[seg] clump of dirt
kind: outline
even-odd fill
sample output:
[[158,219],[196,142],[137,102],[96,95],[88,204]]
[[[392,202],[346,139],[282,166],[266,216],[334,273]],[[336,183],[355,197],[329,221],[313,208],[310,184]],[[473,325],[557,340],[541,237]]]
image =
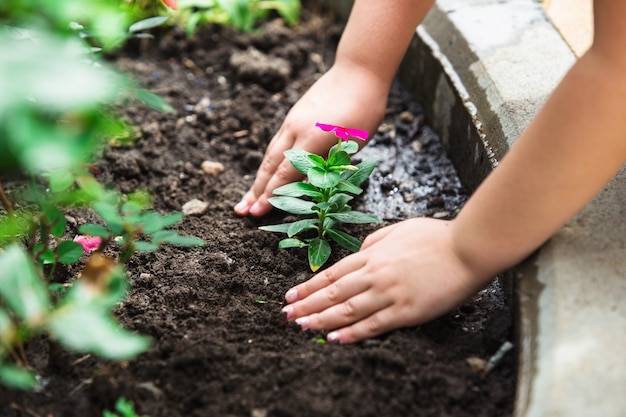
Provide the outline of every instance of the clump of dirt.
[[[97,164],[100,180],[125,192],[146,188],[155,198],[154,209],[163,212],[178,210],[194,198],[206,203],[201,214],[187,216],[177,231],[206,239],[207,247],[186,249],[166,247],[156,252],[134,256],[127,267],[132,286],[127,300],[117,313],[124,326],[154,338],[154,347],[133,361],[111,364],[90,356],[59,351],[44,337],[27,345],[27,355],[43,378],[41,390],[27,394],[0,388],[0,416],[99,416],[122,396],[134,402],[138,412],[152,417],[263,416],[406,416],[500,417],[512,415],[517,367],[511,353],[486,376],[480,369],[505,341],[512,339],[512,313],[498,281],[460,308],[426,325],[399,330],[356,345],[318,344],[321,333],[303,332],[280,314],[286,289],[311,277],[303,250],[277,250],[278,235],[258,230],[257,226],[282,222],[286,215],[275,212],[262,219],[236,217],[232,209],[250,185],[266,146],[291,106],[331,63],[343,27],[322,14],[305,11],[303,23],[294,29],[272,21],[257,33],[246,36],[218,26],[207,27],[189,40],[177,29],[165,33],[157,43],[133,45],[113,63],[148,88],[162,95],[178,110],[176,115],[157,113],[133,102],[122,109],[124,116],[139,128],[140,139],[131,147],[109,148]],[[467,198],[436,135],[425,125],[418,105],[397,84],[390,95],[385,123],[360,157],[375,155],[380,162],[357,208],[380,215],[386,224],[417,215],[451,218]],[[76,233],[77,226],[91,219],[89,212],[73,211],[67,233]],[[346,230],[362,239],[381,225],[367,225]],[[223,168],[207,173],[201,168],[206,161],[220,163]],[[347,254],[337,249],[331,262]]]

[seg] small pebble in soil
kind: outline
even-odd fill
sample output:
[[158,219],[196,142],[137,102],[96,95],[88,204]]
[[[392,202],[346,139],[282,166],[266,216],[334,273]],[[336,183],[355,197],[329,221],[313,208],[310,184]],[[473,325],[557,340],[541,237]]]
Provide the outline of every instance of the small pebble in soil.
[[184,215],[200,215],[205,213],[208,209],[209,203],[202,201],[198,199],[193,199],[185,203],[182,207],[182,211]]
[[224,166],[221,162],[211,161],[206,160],[202,162],[201,167],[202,171],[207,175],[212,177],[216,177],[224,171]]

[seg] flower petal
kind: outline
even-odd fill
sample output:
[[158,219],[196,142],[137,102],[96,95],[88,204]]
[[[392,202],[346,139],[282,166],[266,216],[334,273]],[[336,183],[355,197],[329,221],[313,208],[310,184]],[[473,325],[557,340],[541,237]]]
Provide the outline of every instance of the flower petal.
[[74,241],[80,244],[83,248],[83,252],[91,252],[99,247],[102,241],[101,237],[93,237],[81,235],[77,235],[74,239]]
[[339,126],[328,124],[316,123],[315,126],[318,127],[324,131],[328,132],[330,131],[334,131],[337,127],[341,127]]
[[353,128],[345,128],[341,126],[321,123],[314,124],[321,129],[328,132],[332,131],[339,138],[345,141],[349,141],[348,135],[356,138],[360,140],[366,140],[370,134],[367,131],[359,129]]
[[369,134],[367,131],[359,129],[353,128],[346,128],[345,130],[347,134],[361,140],[367,140]]
[[178,10],[178,7],[177,0],[163,0],[163,3],[168,7],[173,10]]

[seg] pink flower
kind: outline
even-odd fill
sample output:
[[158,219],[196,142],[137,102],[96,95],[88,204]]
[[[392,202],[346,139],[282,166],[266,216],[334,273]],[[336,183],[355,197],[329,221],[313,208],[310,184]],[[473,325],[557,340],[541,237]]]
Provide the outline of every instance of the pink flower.
[[345,141],[349,141],[348,135],[356,138],[360,140],[366,140],[368,137],[368,131],[352,128],[347,128],[340,126],[327,124],[317,123],[315,125],[324,131],[329,132],[333,132],[339,138]]
[[99,247],[102,241],[101,237],[93,237],[81,235],[77,235],[74,239],[74,241],[80,244],[83,248],[84,252],[88,253],[93,251]]
[[178,10],[177,0],[163,0],[163,3],[168,7],[173,10]]

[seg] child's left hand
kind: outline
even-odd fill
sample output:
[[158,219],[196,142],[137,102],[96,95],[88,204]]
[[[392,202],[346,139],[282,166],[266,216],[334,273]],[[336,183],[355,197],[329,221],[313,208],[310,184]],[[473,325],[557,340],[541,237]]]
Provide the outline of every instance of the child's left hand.
[[359,252],[351,254],[309,280],[289,290],[286,295],[287,305],[283,310],[290,321],[296,321],[303,329],[322,330],[333,330],[327,337],[330,342],[350,343],[373,337],[397,328],[421,324],[437,317],[458,306],[476,293],[489,282],[490,277],[480,277],[456,255],[452,232],[455,222],[422,218],[416,218],[386,227],[368,236]]

